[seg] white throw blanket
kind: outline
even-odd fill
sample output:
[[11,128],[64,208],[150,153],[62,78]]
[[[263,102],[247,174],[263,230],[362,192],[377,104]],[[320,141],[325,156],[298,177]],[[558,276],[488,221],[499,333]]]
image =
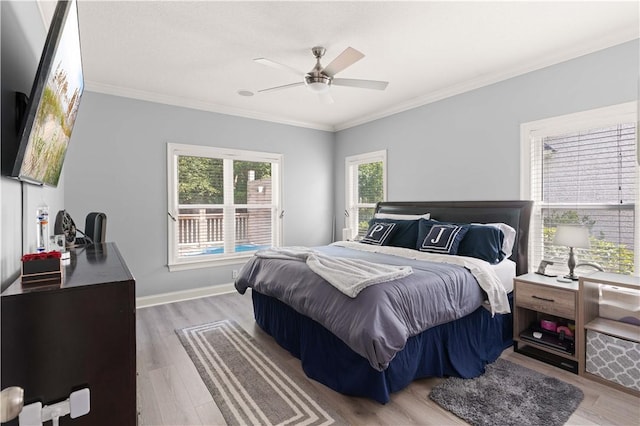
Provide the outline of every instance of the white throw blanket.
[[364,251],[387,254],[405,257],[411,259],[453,264],[467,268],[477,280],[480,287],[486,292],[488,300],[490,304],[492,314],[498,313],[502,314],[511,312],[508,300],[507,292],[494,271],[490,267],[489,263],[483,260],[468,257],[422,252],[415,250],[398,247],[370,245],[357,242],[343,241],[332,243],[334,245]]
[[302,261],[306,263],[312,271],[320,276],[340,291],[353,299],[365,288],[369,286],[405,277],[413,273],[412,267],[406,266],[396,266],[372,263],[362,260],[328,256],[305,247],[287,247],[260,250],[256,253],[256,257]]

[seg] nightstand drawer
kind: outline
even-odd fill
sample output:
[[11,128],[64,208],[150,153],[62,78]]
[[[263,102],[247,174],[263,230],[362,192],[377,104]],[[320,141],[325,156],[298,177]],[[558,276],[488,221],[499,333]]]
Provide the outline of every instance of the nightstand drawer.
[[574,292],[565,290],[552,288],[548,286],[542,286],[518,281],[516,287],[515,302],[516,306],[522,307],[552,315],[556,315],[564,318],[571,319],[575,318],[576,305]]

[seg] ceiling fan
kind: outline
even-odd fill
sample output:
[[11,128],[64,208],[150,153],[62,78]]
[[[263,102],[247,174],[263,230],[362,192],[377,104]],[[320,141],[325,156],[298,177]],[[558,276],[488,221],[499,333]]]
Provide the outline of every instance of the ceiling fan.
[[364,54],[350,47],[347,48],[330,63],[324,68],[320,63],[320,59],[324,56],[326,49],[320,46],[315,46],[311,50],[316,60],[316,64],[309,72],[305,73],[289,66],[266,58],[256,58],[254,61],[261,64],[294,73],[303,80],[302,81],[260,90],[257,92],[269,92],[304,85],[313,92],[318,94],[323,102],[328,103],[334,103],[330,93],[330,87],[334,85],[379,90],[384,90],[387,86],[389,82],[370,80],[356,79],[334,78],[335,74],[345,69],[364,57]]

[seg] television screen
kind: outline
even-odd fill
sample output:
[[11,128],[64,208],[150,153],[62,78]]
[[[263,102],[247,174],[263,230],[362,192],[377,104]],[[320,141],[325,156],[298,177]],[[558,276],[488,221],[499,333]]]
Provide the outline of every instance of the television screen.
[[35,78],[21,130],[17,155],[12,175],[23,181],[57,187],[84,86],[76,0],[67,1],[61,0],[56,7]]

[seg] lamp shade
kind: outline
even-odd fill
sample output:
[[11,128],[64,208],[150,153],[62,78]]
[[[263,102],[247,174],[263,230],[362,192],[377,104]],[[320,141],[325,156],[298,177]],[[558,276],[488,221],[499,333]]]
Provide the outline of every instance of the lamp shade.
[[588,229],[582,226],[568,225],[557,225],[556,231],[553,242],[554,245],[558,245],[576,248],[590,248],[589,235]]

